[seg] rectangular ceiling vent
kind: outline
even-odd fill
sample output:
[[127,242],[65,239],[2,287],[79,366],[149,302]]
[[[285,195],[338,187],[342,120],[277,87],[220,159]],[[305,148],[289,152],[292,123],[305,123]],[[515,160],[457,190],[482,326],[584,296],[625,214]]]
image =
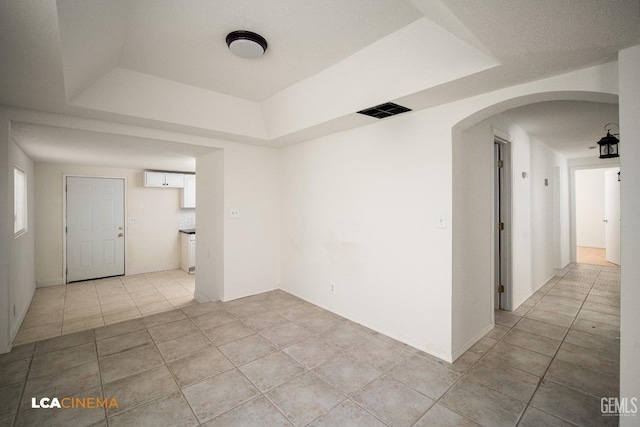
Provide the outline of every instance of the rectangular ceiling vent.
[[407,112],[413,110],[390,102],[376,106],[359,111],[357,112],[360,114],[367,115],[375,118],[380,119],[388,117]]

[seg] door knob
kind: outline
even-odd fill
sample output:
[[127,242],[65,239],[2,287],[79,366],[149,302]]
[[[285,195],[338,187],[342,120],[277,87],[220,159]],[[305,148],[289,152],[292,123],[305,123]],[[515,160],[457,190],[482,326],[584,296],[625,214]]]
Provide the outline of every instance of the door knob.
[[608,220],[606,219],[603,220],[604,223],[608,223]]
[[119,237],[123,237],[123,233],[119,233],[118,236]]
[[117,228],[120,230],[123,230],[123,227],[121,226]]

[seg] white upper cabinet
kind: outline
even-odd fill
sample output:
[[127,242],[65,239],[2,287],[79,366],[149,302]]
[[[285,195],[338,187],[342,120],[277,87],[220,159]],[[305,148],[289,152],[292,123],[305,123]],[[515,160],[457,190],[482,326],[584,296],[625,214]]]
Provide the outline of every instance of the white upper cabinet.
[[182,189],[181,208],[196,208],[196,175],[184,174],[184,188]]
[[166,173],[165,176],[166,187],[183,188],[184,186],[184,182],[185,176],[184,174],[172,173]]
[[177,188],[184,188],[185,182],[185,175],[180,173],[155,172],[151,171],[144,171],[144,187],[154,187]]

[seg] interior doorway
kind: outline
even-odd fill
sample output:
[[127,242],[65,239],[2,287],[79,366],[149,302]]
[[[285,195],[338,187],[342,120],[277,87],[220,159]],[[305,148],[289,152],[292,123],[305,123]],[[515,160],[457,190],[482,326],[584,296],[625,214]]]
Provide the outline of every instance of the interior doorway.
[[619,168],[608,168],[583,169],[575,171],[575,237],[576,262],[607,266],[620,266],[620,195]]
[[498,137],[494,139],[494,156],[495,162],[494,185],[494,207],[495,229],[494,235],[495,249],[495,270],[494,274],[495,280],[495,306],[503,310],[511,310],[511,155],[509,142]]

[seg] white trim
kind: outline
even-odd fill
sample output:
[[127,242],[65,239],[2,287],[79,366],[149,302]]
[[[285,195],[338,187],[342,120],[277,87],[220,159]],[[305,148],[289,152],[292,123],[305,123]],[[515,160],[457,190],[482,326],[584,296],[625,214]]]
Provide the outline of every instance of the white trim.
[[194,294],[194,299],[199,303],[204,303],[214,301],[218,301],[209,298],[202,294],[195,291]]
[[510,311],[515,311],[532,296],[551,281],[555,276],[555,274],[552,274],[545,280],[540,284],[536,286],[535,286],[534,290],[524,297],[522,299],[516,306],[514,303],[513,309]]
[[512,142],[514,141],[512,136],[498,128],[494,126],[490,126],[494,136],[494,140],[497,139],[495,138],[503,140],[505,142],[513,143]]
[[[371,323],[349,313],[339,313],[326,306],[317,303],[309,301],[292,291],[283,289],[283,291],[291,294],[303,300],[339,316],[363,326],[374,331],[396,340],[409,346],[427,353],[446,362],[451,363],[455,360],[451,354],[437,350],[414,340],[413,338],[402,335],[388,329],[383,326]],[[487,333],[488,332],[484,332],[483,335]]]
[[[512,231],[513,223],[512,195],[513,181],[512,158],[512,144],[513,138],[505,132],[492,126],[493,138],[492,144],[499,143],[503,144],[505,148],[504,157],[504,170],[505,200],[507,215],[506,222],[507,226],[504,231],[507,245],[506,252],[506,273],[504,297],[504,310],[513,310],[513,304],[512,298],[513,290],[512,260],[513,248],[513,235]],[[496,298],[495,290],[496,278],[495,272],[498,265],[496,233],[497,221],[497,214],[496,210],[497,202],[496,198],[497,174],[497,168],[492,164],[494,184],[492,190],[492,198],[494,202],[493,215],[493,223],[491,228],[492,236],[492,246],[494,249],[492,255],[492,282],[491,294],[492,307],[491,318],[494,323],[494,314]]]
[[452,353],[452,357],[453,361],[454,361],[464,354],[464,353],[494,329],[495,326],[494,322],[486,327],[479,333],[457,349]]
[[[28,205],[28,187],[27,174],[22,168],[17,165],[13,165],[13,178],[14,182],[13,187],[13,206],[12,211],[14,216],[13,227],[14,230],[13,235],[15,239],[27,233],[29,225],[28,222],[29,211],[30,207]],[[23,212],[22,218],[23,226],[19,231],[15,231],[16,212],[15,205],[15,201],[16,171],[22,175],[23,179],[23,184],[24,188],[22,198],[22,214]]]
[[561,270],[567,267],[571,264],[572,261],[570,260],[567,262],[559,268],[557,269]]
[[575,159],[569,160],[569,174],[570,186],[569,190],[570,208],[570,223],[569,227],[570,233],[570,262],[577,262],[577,249],[576,210],[575,175],[576,171],[581,170],[606,169],[620,167],[619,158],[607,159],[601,159],[597,158],[581,159]]
[[10,333],[10,338],[11,344],[16,337],[30,307],[35,294],[35,290],[29,299],[29,303],[24,305],[21,312],[17,314],[16,319],[12,323]]
[[180,263],[175,263],[177,264],[172,264],[152,266],[128,270],[126,274],[127,276],[141,274],[157,272],[172,270],[180,269]]
[[67,245],[67,234],[65,231],[67,224],[66,218],[67,200],[66,181],[67,177],[90,178],[119,179],[123,180],[123,217],[123,226],[125,230],[124,237],[124,274],[125,276],[129,274],[127,269],[128,263],[127,238],[128,240],[128,221],[126,220],[128,216],[128,199],[127,192],[128,184],[127,177],[119,176],[105,176],[95,175],[73,174],[68,174],[64,173],[62,177],[62,191],[63,195],[62,212],[62,218],[63,222],[62,227],[62,240],[63,244],[62,253],[62,276],[63,284],[67,283],[66,271],[67,265],[66,253]]
[[6,345],[1,347],[0,348],[0,354],[4,354],[8,353],[12,350],[12,346],[11,342]]
[[60,277],[58,278],[48,279],[41,281],[36,281],[36,288],[40,288],[47,287],[56,286],[65,284],[64,279],[65,278]]

